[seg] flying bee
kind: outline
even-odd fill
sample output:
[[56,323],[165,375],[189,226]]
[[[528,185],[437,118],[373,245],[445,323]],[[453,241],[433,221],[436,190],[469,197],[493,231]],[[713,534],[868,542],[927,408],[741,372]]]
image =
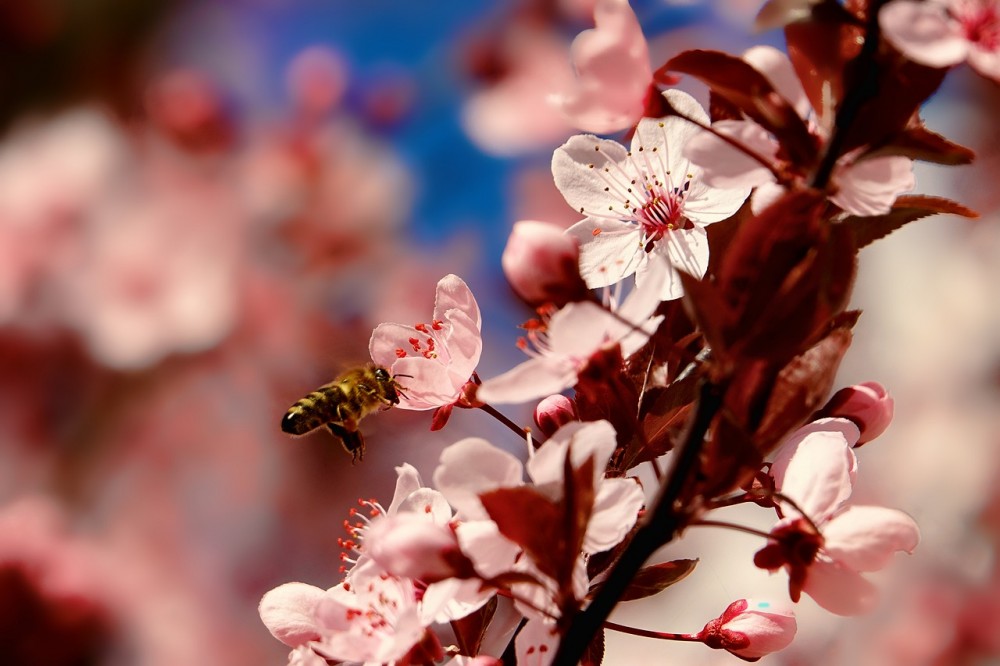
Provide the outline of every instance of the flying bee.
[[397,405],[404,394],[400,385],[385,367],[373,364],[346,371],[333,381],[320,387],[294,403],[285,414],[280,425],[284,432],[295,435],[302,435],[324,425],[342,444],[353,457],[352,462],[363,459],[365,448],[364,437],[358,429],[359,422],[368,414]]

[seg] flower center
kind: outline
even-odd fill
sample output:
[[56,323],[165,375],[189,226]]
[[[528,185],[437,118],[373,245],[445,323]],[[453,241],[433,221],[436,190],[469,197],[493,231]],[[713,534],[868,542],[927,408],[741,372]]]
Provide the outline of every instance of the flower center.
[[635,210],[636,219],[643,228],[645,239],[645,249],[648,253],[652,248],[652,244],[659,240],[669,231],[693,227],[691,223],[683,214],[683,206],[685,198],[689,189],[690,179],[686,179],[683,186],[667,189],[659,183],[649,185],[647,191],[648,197],[641,207]]
[[961,25],[962,32],[966,39],[987,51],[997,51],[1000,47],[1000,15],[996,6],[991,2],[982,2],[978,0],[969,0],[969,1],[956,4],[953,8],[953,16]]
[[434,359],[438,358],[437,340],[444,323],[439,320],[433,320],[431,324],[421,323],[415,324],[413,328],[421,337],[415,336],[408,338],[410,351],[399,346],[395,351],[397,358],[404,358],[410,355],[418,355],[428,359]]

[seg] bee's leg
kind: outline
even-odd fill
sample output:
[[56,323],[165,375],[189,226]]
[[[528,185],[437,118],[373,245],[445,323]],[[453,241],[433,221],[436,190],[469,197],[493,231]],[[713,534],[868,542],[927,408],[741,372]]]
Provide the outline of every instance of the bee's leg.
[[325,425],[331,433],[340,440],[341,444],[347,452],[352,454],[352,464],[364,459],[365,443],[361,432],[356,429],[356,423],[354,429],[350,429],[344,425],[338,423],[330,422]]

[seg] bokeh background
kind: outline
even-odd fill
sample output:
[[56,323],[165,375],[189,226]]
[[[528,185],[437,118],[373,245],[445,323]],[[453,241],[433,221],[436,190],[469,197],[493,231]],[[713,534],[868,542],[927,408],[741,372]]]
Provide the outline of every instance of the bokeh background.
[[[490,377],[517,362],[515,325],[529,316],[505,287],[498,260],[513,221],[530,217],[567,225],[576,220],[550,181],[550,151],[573,132],[545,99],[570,81],[568,44],[591,23],[592,0],[437,0],[433,2],[318,0],[35,0],[0,4],[0,664],[16,666],[118,664],[244,666],[283,664],[287,651],[259,623],[255,605],[265,590],[292,579],[327,587],[337,581],[343,520],[358,498],[390,499],[398,463],[412,462],[429,478],[441,448],[465,435],[481,434],[518,453],[519,444],[483,416],[458,410],[444,432],[430,433],[429,414],[392,411],[365,422],[370,451],[358,466],[323,432],[292,441],[277,426],[288,404],[349,366],[366,361],[369,332],[380,321],[416,322],[429,319],[436,280],[452,271],[468,281],[483,308],[485,348],[479,374]],[[865,310],[840,383],[880,380],[896,397],[897,421],[883,437],[862,449],[858,501],[896,506],[915,515],[924,533],[921,548],[882,577],[884,605],[870,618],[835,619],[802,601],[799,641],[772,664],[1000,664],[1000,572],[995,561],[1000,522],[997,389],[1000,373],[998,174],[997,88],[961,67],[925,110],[929,126],[981,153],[974,167],[918,169],[919,191],[950,196],[984,213],[976,222],[945,218],[918,222],[864,252],[855,303]],[[666,595],[621,608],[615,619],[662,631],[695,631],[738,596],[784,595],[785,575],[771,577],[750,567],[754,538],[711,531],[691,534],[662,557],[700,556],[696,574]],[[736,53],[755,43],[781,44],[778,33],[750,34],[756,2],[633,1],[656,63],[685,48],[717,48]],[[608,636],[608,663],[739,663],[700,647]],[[728,517],[767,529],[771,518],[758,511]],[[508,413],[527,424],[526,407]]]

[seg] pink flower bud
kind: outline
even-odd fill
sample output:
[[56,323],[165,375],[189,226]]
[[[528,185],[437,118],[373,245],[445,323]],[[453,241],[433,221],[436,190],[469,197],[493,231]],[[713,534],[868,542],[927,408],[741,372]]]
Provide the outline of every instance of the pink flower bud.
[[364,536],[364,551],[380,566],[392,575],[431,583],[450,578],[466,578],[475,574],[471,562],[461,552],[454,532],[447,526],[438,524],[421,515],[412,513],[402,513],[374,520]]
[[530,305],[537,306],[552,304],[560,307],[566,303],[589,299],[591,295],[579,271],[579,248],[575,240],[554,224],[534,221],[522,221],[515,223],[502,256],[502,268],[515,293]]
[[848,419],[855,423],[862,432],[856,447],[876,438],[885,431],[892,419],[894,411],[894,401],[883,386],[876,382],[867,382],[842,389],[832,396],[821,412],[821,416],[840,417]]
[[750,599],[741,599],[730,604],[721,616],[709,622],[696,637],[706,645],[714,649],[724,649],[746,661],[755,661],[768,654],[783,649],[789,645],[793,639],[797,628],[794,613],[784,605]]
[[544,398],[536,407],[534,413],[534,420],[539,429],[546,437],[550,437],[562,426],[572,421],[578,420],[575,404],[570,398],[560,394],[555,394]]

